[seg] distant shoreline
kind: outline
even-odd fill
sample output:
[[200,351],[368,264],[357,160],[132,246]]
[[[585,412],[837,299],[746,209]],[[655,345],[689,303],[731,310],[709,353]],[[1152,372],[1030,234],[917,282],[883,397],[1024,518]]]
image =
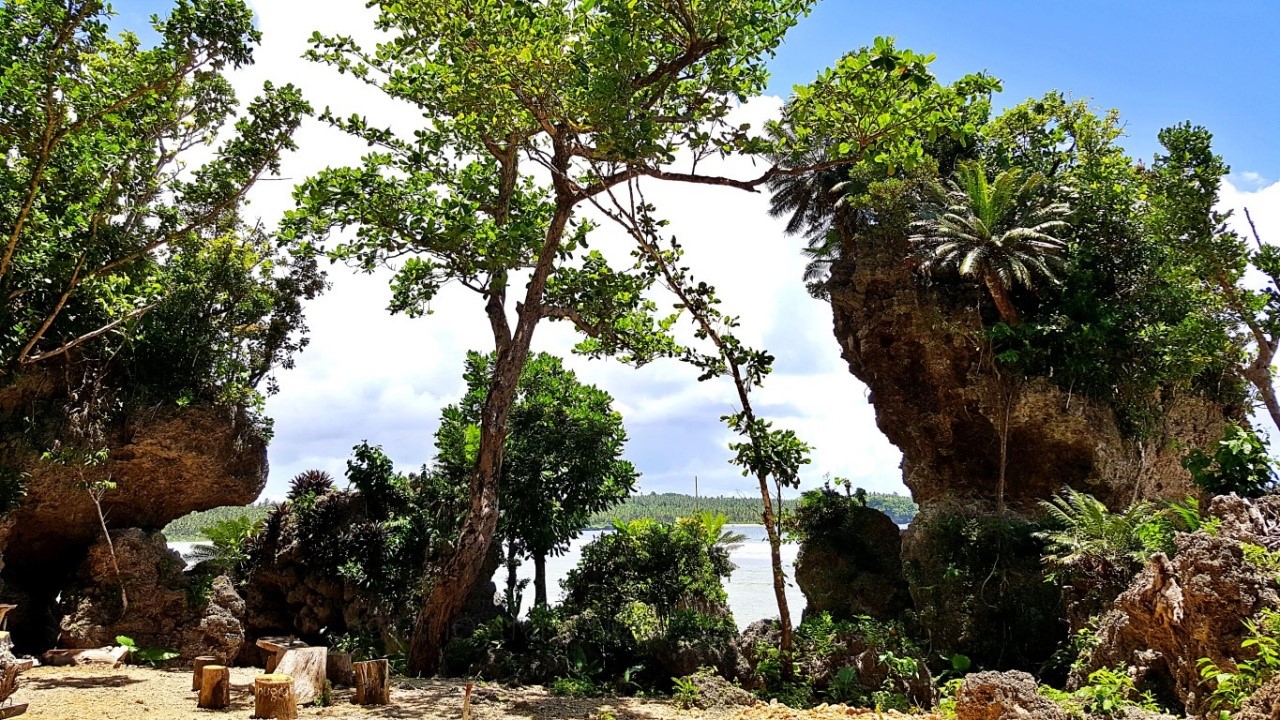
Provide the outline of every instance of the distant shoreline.
[[[678,493],[652,493],[634,495],[608,511],[594,515],[584,529],[605,530],[611,528],[615,519],[625,522],[645,518],[668,522],[704,511],[708,511],[725,515],[730,525],[764,527],[760,521],[760,497],[710,496],[700,497]],[[274,504],[269,502],[245,506],[228,506],[191,514],[171,522],[163,531],[170,542],[199,542],[207,540],[200,529],[221,521],[247,516],[254,520],[264,518]],[[910,497],[885,493],[867,493],[867,505],[883,512],[901,527],[909,524],[917,512],[917,507]],[[798,501],[798,498],[784,498],[783,505],[788,506]]]

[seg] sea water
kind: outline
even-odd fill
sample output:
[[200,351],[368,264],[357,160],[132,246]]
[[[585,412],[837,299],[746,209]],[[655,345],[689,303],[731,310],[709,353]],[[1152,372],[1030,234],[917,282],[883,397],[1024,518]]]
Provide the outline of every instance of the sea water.
[[[760,619],[779,617],[773,588],[770,549],[764,527],[759,525],[727,525],[725,529],[745,536],[743,543],[730,551],[730,559],[737,567],[725,584],[729,606],[740,629]],[[560,583],[580,560],[582,547],[606,531],[589,530],[571,542],[566,554],[547,558],[546,566],[549,600],[554,604],[560,597]],[[793,622],[798,624],[805,602],[803,595],[795,585],[792,572],[799,545],[785,542],[781,549],[784,571],[787,576],[787,599]],[[533,563],[526,560],[518,570],[518,578],[531,580],[523,595],[522,613],[526,613],[532,604],[534,592],[532,585]],[[185,557],[197,543],[173,542],[168,545]],[[503,566],[493,578],[501,593],[506,585],[506,570]]]

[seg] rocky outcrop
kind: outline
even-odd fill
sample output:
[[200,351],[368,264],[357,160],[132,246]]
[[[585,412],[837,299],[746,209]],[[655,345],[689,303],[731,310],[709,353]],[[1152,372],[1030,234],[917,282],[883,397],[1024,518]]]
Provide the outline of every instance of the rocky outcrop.
[[[1224,406],[1191,393],[1169,391],[1151,399],[1161,410],[1141,438],[1126,430],[1124,420],[1110,405],[1081,395],[1044,377],[1024,378],[1002,369],[993,358],[986,332],[998,319],[984,290],[975,283],[931,282],[917,273],[905,229],[912,219],[911,204],[887,190],[872,197],[873,228],[846,239],[826,285],[833,314],[833,331],[851,372],[867,385],[879,428],[903,454],[902,477],[920,508],[920,519],[965,516],[981,519],[1008,515],[1032,518],[1040,514],[1039,503],[1067,486],[1094,496],[1116,509],[1139,499],[1182,499],[1195,492],[1190,475],[1180,464],[1186,446],[1207,446],[1220,438],[1228,418],[1243,416],[1242,408]],[[922,595],[946,581],[946,567],[930,560],[925,551],[937,545],[918,518],[904,536],[904,562],[913,599],[919,611]],[[992,667],[1038,667],[1055,642],[1028,647],[1029,656],[988,657]],[[937,614],[938,626],[922,618],[923,630],[932,637],[956,636],[949,613]],[[1000,636],[1002,626],[973,626],[973,638]],[[943,645],[943,652],[966,652],[965,647]],[[1058,620],[1057,640],[1065,637],[1065,625]],[[1005,588],[1030,587],[1031,578]],[[990,591],[980,578],[973,588]]]
[[[112,527],[159,530],[169,522],[191,512],[226,505],[243,505],[254,501],[265,485],[268,467],[264,434],[246,412],[204,404],[185,407],[130,407],[121,412],[109,429],[107,443],[110,452],[105,470],[116,487],[103,496],[103,509]],[[24,472],[26,497],[11,517],[10,531],[0,537],[0,548],[10,547],[5,554],[6,578],[33,572],[47,574],[53,568],[77,565],[86,547],[101,536],[96,508],[73,469],[41,461],[40,455],[56,438],[37,428],[29,436],[19,433],[0,439],[0,464]],[[60,389],[49,375],[27,377],[0,391],[0,426],[13,422],[25,409],[55,400]]]
[[795,581],[806,597],[805,617],[826,611],[835,619],[849,619],[862,615],[883,619],[896,618],[910,606],[910,597],[902,574],[900,529],[886,514],[873,508],[850,505],[838,527],[820,537],[809,537],[801,544],[795,565]]
[[[1072,679],[1079,685],[1090,670],[1106,667],[1129,666],[1140,689],[1152,691],[1156,696],[1178,700],[1193,714],[1203,712],[1208,688],[1202,683],[1198,663],[1204,657],[1223,667],[1232,667],[1241,654],[1241,643],[1246,633],[1244,622],[1265,608],[1280,609],[1276,579],[1245,561],[1239,541],[1235,537],[1201,532],[1177,535],[1174,559],[1157,553],[1099,623],[1097,644],[1088,657],[1086,667]],[[1250,526],[1251,535],[1262,529]]]
[[[202,572],[184,573],[185,564],[177,553],[168,549],[163,535],[134,529],[112,532],[116,561],[105,542],[94,544],[74,580],[63,594],[60,645],[72,649],[101,647],[116,644],[116,636],[130,636],[138,647],[168,648],[177,651],[181,659],[187,660],[206,654],[230,660],[238,655],[245,640],[242,622],[245,605],[226,576]],[[126,610],[120,591],[122,584],[127,598]],[[119,566],[119,581],[116,572],[116,562]]]
[[983,336],[983,318],[976,308],[984,301],[977,286],[928,283],[915,273],[904,233],[885,232],[861,241],[833,266],[829,287],[836,337],[851,371],[868,386],[879,428],[903,453],[903,479],[922,508],[944,500],[978,506],[993,507],[1002,470],[1005,478],[1005,499],[1011,508],[1035,511],[1035,504],[1068,485],[1120,508],[1137,497],[1181,499],[1193,491],[1190,476],[1180,463],[1185,445],[1207,445],[1221,436],[1229,409],[1190,394],[1165,397],[1163,420],[1143,441],[1127,436],[1112,408],[1041,379],[1018,382],[994,369]]
[[[18,508],[0,523],[0,555],[3,559],[3,597],[21,605],[10,620],[17,643],[31,652],[45,650],[55,638],[58,618],[52,604],[55,595],[71,586],[90,546],[102,539],[98,513],[76,470],[41,460],[41,453],[61,441],[65,429],[60,404],[66,402],[66,391],[56,372],[34,372],[11,379],[0,391],[0,467],[15,469],[24,475],[25,496]],[[104,433],[109,459],[100,471],[116,485],[102,496],[102,508],[112,529],[136,528],[151,532],[192,511],[253,502],[264,487],[267,474],[266,438],[259,423],[245,411],[211,404],[150,405],[122,400]]]
[[965,677],[956,697],[955,713],[958,720],[1068,720],[1070,716],[1064,708],[1039,693],[1036,679],[1026,672],[1013,671],[1009,672],[984,672],[971,674]]

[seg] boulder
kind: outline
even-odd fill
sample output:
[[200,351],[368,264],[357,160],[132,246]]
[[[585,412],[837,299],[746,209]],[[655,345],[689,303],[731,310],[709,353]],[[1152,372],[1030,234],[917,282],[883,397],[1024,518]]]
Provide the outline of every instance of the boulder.
[[1244,621],[1266,608],[1280,608],[1275,579],[1247,562],[1236,538],[1199,532],[1177,535],[1174,559],[1157,553],[1099,622],[1096,645],[1087,656],[1085,665],[1071,677],[1074,685],[1082,684],[1090,671],[1105,667],[1130,666],[1140,689],[1151,691],[1158,697],[1178,700],[1191,715],[1205,711],[1207,688],[1202,684],[1197,662],[1205,657],[1222,667],[1230,667],[1241,654],[1241,643],[1246,633]]
[[800,547],[795,566],[795,580],[806,599],[805,618],[815,613],[827,612],[835,619],[849,619],[863,615],[883,619],[896,618],[910,606],[910,596],[902,573],[901,554],[901,531],[889,516],[873,508],[850,504],[845,511],[846,517],[829,533],[816,537],[807,537]]
[[242,622],[245,610],[243,602],[226,576],[183,572],[185,565],[178,553],[168,549],[162,534],[133,529],[112,532],[115,554],[128,601],[128,610],[123,609],[120,588],[110,550],[105,542],[94,544],[75,578],[63,592],[60,645],[72,649],[94,648],[115,643],[116,636],[130,637],[138,647],[173,649],[183,661],[207,654],[228,661],[238,655],[245,638]]
[[984,672],[971,674],[965,677],[956,696],[955,712],[958,720],[1070,720],[1070,715],[1064,708],[1039,693],[1036,679],[1028,673],[1017,671],[1004,672]]
[[705,670],[686,675],[681,679],[689,682],[697,689],[696,698],[693,702],[694,707],[705,710],[715,708],[731,708],[754,705],[757,701],[754,695],[740,687],[731,683],[714,672]]

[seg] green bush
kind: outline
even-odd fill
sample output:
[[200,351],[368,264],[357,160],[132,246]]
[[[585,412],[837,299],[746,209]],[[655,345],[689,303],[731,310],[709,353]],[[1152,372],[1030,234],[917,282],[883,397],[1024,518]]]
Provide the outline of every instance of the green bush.
[[554,680],[549,690],[553,695],[580,698],[596,697],[600,694],[599,690],[593,682],[587,679],[566,677]]
[[1266,608],[1257,619],[1246,620],[1245,624],[1248,634],[1241,644],[1241,649],[1252,654],[1252,658],[1238,661],[1234,670],[1220,667],[1211,658],[1202,658],[1197,662],[1202,682],[1211,692],[1207,704],[1209,709],[1218,711],[1220,718],[1229,718],[1233,712],[1239,709],[1242,703],[1267,681],[1280,673],[1280,612]]
[[1214,495],[1234,493],[1243,497],[1257,497],[1268,492],[1276,487],[1277,475],[1264,443],[1252,430],[1236,424],[1230,424],[1210,454],[1198,448],[1192,450],[1183,458],[1183,465],[1191,474],[1197,485]]

